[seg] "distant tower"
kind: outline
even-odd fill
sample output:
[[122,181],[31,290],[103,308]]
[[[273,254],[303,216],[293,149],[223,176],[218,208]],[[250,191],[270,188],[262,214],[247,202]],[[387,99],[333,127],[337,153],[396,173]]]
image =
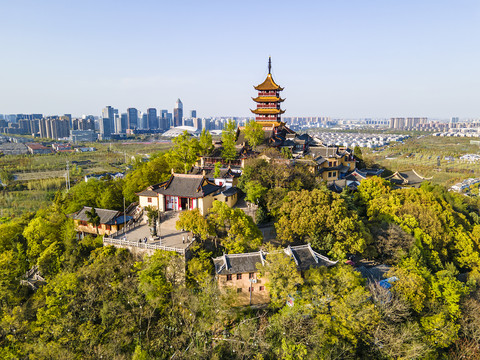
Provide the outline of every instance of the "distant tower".
[[124,133],[126,133],[126,130],[128,126],[128,114],[126,113],[121,113],[120,121],[121,131],[119,132]]
[[191,110],[190,113],[190,117],[193,118],[197,118],[197,111],[195,110]]
[[138,123],[138,110],[135,108],[128,108],[127,111],[127,128],[130,129],[137,129],[139,124]]
[[115,109],[110,106],[108,106],[102,110],[102,118],[100,121],[100,133],[102,137],[102,141],[104,139],[109,139],[114,129],[113,122],[114,124],[114,111]]
[[147,115],[148,121],[147,119],[148,127],[151,130],[158,130],[159,128],[159,126],[157,116],[157,112],[156,108],[151,108],[147,109]]
[[280,103],[284,101],[285,99],[280,98],[280,92],[284,89],[275,83],[271,74],[271,58],[269,57],[267,78],[260,85],[253,87],[258,91],[258,95],[256,98],[252,98],[257,104],[257,108],[250,111],[256,115],[256,121],[260,123],[265,127],[277,127],[284,124],[281,123],[281,116],[285,111],[280,108]]
[[181,126],[182,126],[183,112],[183,104],[180,99],[177,99],[177,101],[174,110],[174,127]]
[[167,113],[168,115],[168,110],[160,110],[159,117],[159,129],[163,131],[165,131],[169,129],[170,127],[169,118],[168,120]]

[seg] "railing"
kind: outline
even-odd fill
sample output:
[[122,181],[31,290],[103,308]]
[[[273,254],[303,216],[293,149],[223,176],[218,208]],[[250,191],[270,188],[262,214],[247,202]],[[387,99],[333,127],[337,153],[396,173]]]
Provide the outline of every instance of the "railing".
[[264,108],[279,109],[279,108],[276,103],[272,102],[268,103],[265,103],[257,104],[257,108]]
[[127,232],[132,230],[142,225],[140,221],[134,221],[130,220],[127,224],[126,226],[114,233],[112,233],[108,236],[113,238],[118,236],[123,235]]
[[143,208],[140,208],[140,210],[135,212],[133,217],[133,221],[136,222],[142,217],[144,212]]
[[152,244],[140,242],[121,239],[116,239],[107,237],[103,237],[103,245],[119,245],[123,247],[129,246],[138,248],[142,249],[172,251],[185,255],[187,249],[190,247],[191,243],[184,249],[164,246],[159,244]]

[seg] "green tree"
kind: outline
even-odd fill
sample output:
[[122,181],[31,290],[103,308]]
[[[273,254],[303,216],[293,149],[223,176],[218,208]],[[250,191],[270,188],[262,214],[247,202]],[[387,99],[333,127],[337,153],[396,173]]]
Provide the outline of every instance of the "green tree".
[[292,159],[293,157],[292,151],[288,148],[286,147],[282,147],[281,149],[281,153],[284,158],[287,159]]
[[307,308],[311,307],[311,313],[317,320],[319,325],[324,328],[329,343],[340,343],[344,342],[355,345],[362,339],[365,343],[372,338],[372,332],[377,322],[379,317],[374,305],[370,300],[371,295],[364,287],[365,280],[350,265],[338,265],[329,268],[323,267],[312,268],[305,273],[305,284],[302,289],[301,304]]
[[195,250],[194,248],[195,253],[191,260],[188,262],[187,273],[187,280],[194,282],[197,286],[204,287],[213,280],[213,276],[212,276],[214,268],[211,258],[212,258],[212,253],[208,252],[204,249]]
[[[371,240],[370,234],[356,213],[349,209],[345,201],[338,194],[325,190],[314,189],[313,191],[291,191],[285,198],[279,212],[279,219],[275,225],[279,238],[285,242],[292,242],[298,240],[305,242],[311,242],[314,247],[328,251],[333,258],[342,258],[348,253],[364,253]],[[327,237],[330,233],[333,238],[333,242]]]
[[257,146],[261,144],[264,140],[264,132],[261,124],[252,119],[247,122],[244,129],[245,138],[248,142],[249,145],[255,150]]
[[256,251],[262,242],[262,234],[250,216],[246,215],[244,211],[238,208],[232,209],[226,203],[218,201],[214,201],[213,205],[209,213],[208,220],[218,231],[221,236],[221,243],[225,248],[228,253],[242,253],[248,251]]
[[49,213],[48,210],[38,211],[35,218],[30,221],[23,231],[23,236],[27,241],[27,255],[31,263],[35,263],[35,261],[42,252],[53,243],[57,241],[62,244],[64,239],[63,239],[61,230],[63,224],[66,219],[63,215],[53,212]]
[[0,225],[0,253],[7,250],[15,248],[17,243],[21,241],[22,239],[23,226],[17,221],[10,221]]
[[123,189],[124,181],[121,179],[113,181],[108,181],[105,189],[102,193],[98,202],[98,207],[105,209],[118,210],[120,211],[123,210],[123,192],[122,194]]
[[259,263],[257,265],[260,275],[260,277],[266,279],[266,286],[269,291],[271,303],[272,307],[281,307],[285,304],[289,297],[297,297],[296,293],[299,286],[303,284],[303,280],[292,257],[288,256],[282,249],[276,249],[272,247],[267,247],[268,255],[266,256],[266,260],[263,264]]
[[268,189],[265,187],[261,185],[259,181],[251,181],[246,184],[245,189],[246,187],[246,200],[254,204],[259,204],[264,198],[266,194]]
[[219,162],[215,162],[214,169],[214,178],[218,178],[220,177],[220,173],[221,163]]
[[11,172],[5,169],[4,169],[0,171],[0,182],[4,184],[6,186],[4,187],[9,187],[13,182],[15,177],[14,176]]
[[149,257],[145,263],[138,263],[136,265],[139,269],[138,278],[139,276],[139,289],[145,294],[147,301],[157,309],[163,312],[170,300],[170,294],[173,290],[173,286],[178,280],[181,275],[179,272],[179,261],[181,261],[179,257],[176,253],[158,250],[153,255]]
[[136,170],[128,174],[124,182],[123,193],[128,204],[138,200],[136,193],[146,188],[151,185],[157,184],[168,179],[171,175],[171,166],[168,161],[168,156],[161,154],[157,154],[152,157],[150,161],[146,163],[141,163]]
[[135,350],[133,355],[132,360],[149,360],[150,358],[149,354],[148,356],[148,351],[144,350],[140,345],[136,345]]
[[229,162],[237,158],[237,153],[235,148],[236,134],[237,127],[235,121],[229,120],[224,128],[222,132],[222,147],[223,145],[222,155],[223,159]]
[[19,286],[18,276],[21,274],[18,271],[18,258],[17,253],[13,250],[8,250],[0,252],[0,308],[4,309],[13,302],[17,295],[17,290]]
[[85,213],[87,216],[89,224],[90,223],[95,227],[97,235],[99,234],[98,227],[100,224],[100,217],[97,213],[95,208],[93,206],[90,210],[86,210]]
[[199,149],[199,144],[197,139],[190,136],[186,130],[180,135],[173,139],[174,147],[169,151],[168,156],[170,162],[175,168],[180,169],[186,174],[190,168],[195,162],[197,160]]
[[202,216],[198,208],[192,210],[188,210],[181,213],[176,223],[177,230],[181,230],[181,229],[192,232],[195,235],[199,235],[202,239],[206,240],[209,236],[213,236],[215,233],[214,229],[211,223],[208,222],[206,218]]
[[60,271],[62,263],[62,247],[58,242],[54,242],[47,247],[40,255],[37,262],[38,264],[40,273],[48,279],[54,276]]
[[209,131],[202,129],[202,131],[199,138],[199,154],[202,156],[206,156],[210,154],[213,151],[214,147],[212,140],[212,137]]
[[306,346],[303,344],[288,344],[285,339],[286,338],[282,338],[282,353],[281,351],[282,356],[281,359],[284,360],[303,360],[306,356],[308,352]]
[[365,163],[363,159],[363,156],[361,148],[359,146],[355,146],[353,153],[357,162],[357,168],[362,169],[363,169],[366,167]]
[[96,179],[91,179],[86,182],[82,181],[72,187],[68,193],[63,200],[57,199],[59,200],[58,205],[62,205],[66,213],[72,213],[77,211],[83,208],[83,206],[94,207],[100,207],[100,200],[105,191],[108,182],[101,181]]

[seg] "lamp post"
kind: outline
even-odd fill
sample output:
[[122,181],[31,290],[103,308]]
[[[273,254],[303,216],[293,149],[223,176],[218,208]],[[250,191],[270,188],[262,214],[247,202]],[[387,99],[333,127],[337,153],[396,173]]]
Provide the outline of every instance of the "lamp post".
[[126,219],[125,204],[125,197],[123,197],[123,205],[124,221],[123,232],[125,235],[126,231]]

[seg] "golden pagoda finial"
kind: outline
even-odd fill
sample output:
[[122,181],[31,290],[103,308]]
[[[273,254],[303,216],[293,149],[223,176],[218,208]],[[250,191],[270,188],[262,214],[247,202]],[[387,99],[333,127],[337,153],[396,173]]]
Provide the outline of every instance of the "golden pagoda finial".
[[271,58],[269,55],[268,70],[268,74],[271,74]]

